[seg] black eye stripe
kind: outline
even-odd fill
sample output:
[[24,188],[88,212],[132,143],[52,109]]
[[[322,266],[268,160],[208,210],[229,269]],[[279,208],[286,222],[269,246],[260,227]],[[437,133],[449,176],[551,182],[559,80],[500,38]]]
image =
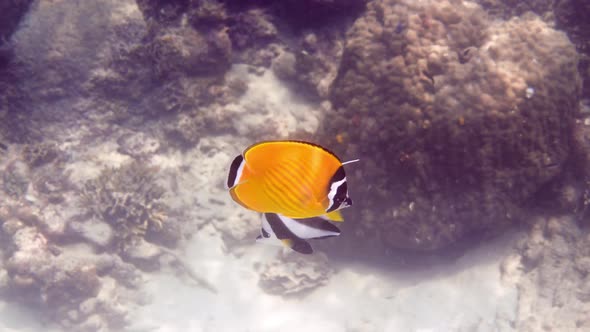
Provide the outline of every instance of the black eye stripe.
[[340,202],[344,201],[347,197],[347,182],[345,181],[338,187],[334,200],[340,203]]
[[337,187],[336,192],[333,199],[333,203],[330,208],[325,211],[329,213],[339,208],[340,208],[341,204],[345,201],[349,199],[347,195],[348,194],[347,189],[347,182],[345,181]]
[[227,184],[228,188],[232,188],[236,182],[237,181],[236,177],[239,169],[244,159],[242,155],[238,155],[233,161],[230,167],[229,176],[228,174]]
[[330,181],[330,185],[334,183],[342,180],[345,179],[346,175],[343,167],[341,166],[340,166],[332,177]]

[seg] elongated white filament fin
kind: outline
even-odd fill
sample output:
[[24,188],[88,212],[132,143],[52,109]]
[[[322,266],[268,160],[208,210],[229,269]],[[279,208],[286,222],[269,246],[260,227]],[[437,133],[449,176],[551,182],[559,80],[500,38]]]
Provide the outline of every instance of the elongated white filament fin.
[[344,165],[354,163],[360,161],[360,159],[356,159],[348,161],[342,163],[342,165]]

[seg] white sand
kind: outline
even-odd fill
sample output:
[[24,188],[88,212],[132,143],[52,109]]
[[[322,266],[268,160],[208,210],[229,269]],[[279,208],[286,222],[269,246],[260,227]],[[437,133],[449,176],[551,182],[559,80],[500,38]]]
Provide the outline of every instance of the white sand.
[[21,305],[16,304],[12,302],[8,303],[0,300],[0,331],[5,332],[33,332],[37,331],[52,332],[59,332],[60,330],[54,327],[49,327],[36,320],[38,316],[35,312]]
[[507,331],[509,320],[514,319],[517,296],[515,289],[503,284],[500,277],[499,262],[506,253],[510,239],[506,238],[476,250],[448,266],[435,266],[422,271],[409,272],[401,270],[385,272],[363,267],[341,267],[327,285],[302,298],[284,298],[266,294],[257,286],[258,278],[252,267],[254,261],[272,260],[273,252],[283,249],[269,246],[257,245],[248,250],[241,259],[226,255],[212,248],[220,248],[220,239],[208,236],[195,238],[185,256],[192,267],[200,271],[219,289],[219,294],[214,295],[206,290],[190,286],[169,275],[154,276],[144,287],[153,297],[154,302],[135,312],[136,330],[165,332],[172,331],[347,331]]

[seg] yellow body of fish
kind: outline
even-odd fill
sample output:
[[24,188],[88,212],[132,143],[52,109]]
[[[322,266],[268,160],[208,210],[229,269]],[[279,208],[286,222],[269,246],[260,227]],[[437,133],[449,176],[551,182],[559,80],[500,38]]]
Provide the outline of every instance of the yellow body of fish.
[[232,198],[246,208],[263,213],[276,213],[294,219],[324,216],[333,221],[343,221],[339,211],[325,212],[329,204],[328,192],[331,178],[342,165],[341,161],[332,153],[319,146],[304,142],[292,141],[271,141],[256,144],[248,148],[243,154],[245,163],[237,183],[230,191]]

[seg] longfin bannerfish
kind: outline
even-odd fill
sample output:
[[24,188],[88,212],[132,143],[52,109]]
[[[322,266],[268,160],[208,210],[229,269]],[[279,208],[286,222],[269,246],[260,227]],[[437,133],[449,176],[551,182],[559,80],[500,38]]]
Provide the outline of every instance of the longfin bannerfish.
[[251,210],[263,213],[274,213],[293,219],[310,218],[322,216],[333,221],[343,221],[342,216],[338,210],[349,206],[353,203],[348,194],[346,177],[342,162],[336,155],[319,145],[300,141],[265,141],[253,145],[247,148],[242,155],[237,156],[232,162],[227,182],[231,196],[237,203]]
[[260,234],[257,238],[257,242],[284,246],[303,254],[309,254],[313,253],[313,249],[307,240],[312,239],[321,239],[340,235],[340,230],[336,226],[325,220],[320,218],[302,219],[296,220],[272,213],[264,213],[262,216]]

